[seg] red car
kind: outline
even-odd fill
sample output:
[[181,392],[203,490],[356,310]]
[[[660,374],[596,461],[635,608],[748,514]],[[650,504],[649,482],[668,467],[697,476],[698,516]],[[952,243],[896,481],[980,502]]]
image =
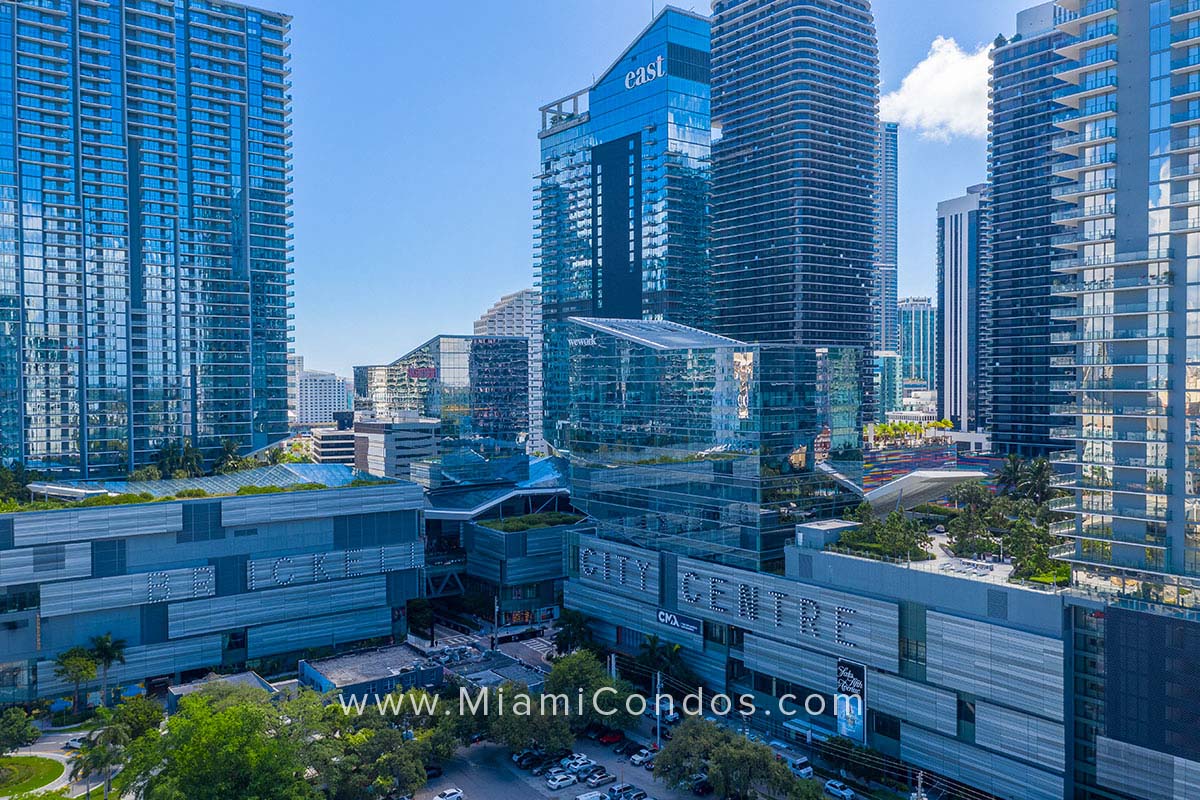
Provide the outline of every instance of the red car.
[[601,744],[608,745],[613,745],[623,740],[625,735],[618,730],[604,732],[598,739]]

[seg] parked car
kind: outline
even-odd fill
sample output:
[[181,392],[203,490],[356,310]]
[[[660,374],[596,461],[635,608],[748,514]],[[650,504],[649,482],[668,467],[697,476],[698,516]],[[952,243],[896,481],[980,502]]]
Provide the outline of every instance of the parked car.
[[536,751],[532,749],[526,749],[519,751],[515,752],[511,755],[511,759],[513,763],[518,763],[520,760],[528,755],[535,753]]
[[639,766],[652,757],[651,751],[645,748],[641,748],[634,754],[630,757],[630,763],[635,766]]
[[545,756],[540,753],[533,752],[524,754],[516,763],[516,766],[521,769],[531,769],[541,763]]
[[464,796],[462,790],[456,787],[451,787],[440,792],[435,796],[434,800],[463,800]]
[[643,768],[648,771],[653,771],[654,767],[654,759],[652,758],[642,763]]
[[593,788],[597,788],[612,783],[616,780],[616,776],[606,771],[592,774],[587,780],[587,784]]
[[444,773],[443,766],[435,764],[424,765],[426,780],[442,776]]
[[573,761],[586,758],[585,754],[574,752],[563,755],[559,760],[559,764],[564,767],[566,767]]
[[643,746],[632,740],[627,740],[614,747],[614,753],[624,756],[627,755],[631,755],[641,750]]
[[614,730],[610,730],[598,737],[599,743],[606,745],[614,745],[622,741],[625,737],[621,731]]
[[77,750],[82,748],[87,741],[86,737],[73,737],[66,741],[63,746],[66,749],[72,749]]
[[598,764],[594,764],[587,767],[577,773],[578,779],[582,782],[594,775],[602,773],[606,770],[604,766]]
[[622,800],[646,800],[647,794],[644,790],[638,789],[635,787],[633,791],[629,792],[622,796]]
[[700,797],[706,796],[713,793],[714,788],[705,775],[694,775],[692,781],[690,789],[694,795]]
[[855,792],[843,782],[836,780],[828,780],[824,785],[824,790],[825,794],[838,800],[855,800],[856,796]]
[[790,760],[788,765],[790,773],[799,778],[809,779],[813,777],[813,769],[808,758],[803,756]]
[[623,783],[609,787],[607,794],[609,800],[616,800],[632,790],[633,792],[634,788],[631,784]]
[[551,776],[546,782],[547,787],[551,790],[558,790],[578,783],[577,778],[573,775],[567,774]]
[[681,716],[677,710],[673,709],[669,711],[664,711],[661,717],[662,721],[666,722],[667,724],[672,725],[679,723],[681,720]]
[[605,793],[593,791],[578,795],[573,800],[607,800]]
[[662,739],[668,741],[672,739],[673,735],[670,728],[664,725],[661,728],[653,730],[651,734],[652,737],[657,736],[661,736]]
[[567,766],[567,770],[569,773],[576,774],[589,770],[596,765],[596,762],[589,758],[585,758],[572,762]]
[[550,759],[543,759],[540,763],[536,764],[531,770],[531,774],[535,776],[543,776],[547,774],[553,769],[557,767],[557,761]]
[[475,732],[470,735],[469,740],[469,744],[473,745],[481,743],[486,739],[486,732]]

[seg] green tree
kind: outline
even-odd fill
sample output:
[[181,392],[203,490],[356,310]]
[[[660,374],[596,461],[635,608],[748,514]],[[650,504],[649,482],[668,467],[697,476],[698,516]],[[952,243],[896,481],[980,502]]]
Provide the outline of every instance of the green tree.
[[695,775],[707,772],[710,758],[718,748],[732,740],[732,733],[710,721],[697,717],[686,717],[676,729],[671,740],[666,743],[654,761],[654,776],[670,787],[683,790],[689,787]]
[[1005,459],[1001,468],[997,473],[996,480],[997,486],[1002,494],[1009,495],[1016,493],[1024,480],[1027,472],[1027,465],[1023,458],[1016,454],[1010,453]]
[[242,456],[237,441],[232,439],[224,439],[222,443],[222,450],[215,463],[213,470],[214,474],[228,474],[240,471],[253,466],[253,461]]
[[148,732],[158,730],[163,718],[163,708],[158,702],[144,695],[137,695],[124,700],[114,708],[114,718],[128,730],[130,739],[136,739]]
[[1040,506],[1057,495],[1057,491],[1053,486],[1056,476],[1053,467],[1047,459],[1042,456],[1033,460],[1029,465],[1020,484],[1019,488],[1022,495]]
[[80,703],[80,689],[82,684],[95,679],[97,672],[97,663],[91,652],[83,647],[76,646],[69,649],[60,654],[55,661],[54,674],[61,680],[74,685],[74,695],[73,710],[77,713],[81,712]]
[[99,726],[94,730],[86,743],[93,752],[94,764],[98,767],[103,778],[104,799],[108,800],[112,784],[113,770],[123,763],[125,750],[130,741],[129,731],[123,724],[115,720],[114,715],[107,708],[101,708],[98,713]]
[[107,707],[110,702],[108,687],[108,676],[110,668],[116,663],[125,664],[126,640],[118,638],[114,639],[110,632],[105,634],[91,637],[89,649],[101,672],[102,680],[102,705]]
[[292,724],[283,712],[264,700],[233,700],[222,706],[203,691],[182,698],[179,712],[169,718],[162,736],[143,736],[129,745],[127,766],[114,779],[119,796],[129,795],[140,800],[304,800],[320,796],[305,778],[306,767],[294,735],[277,735]]
[[714,748],[709,757],[708,775],[717,797],[736,797],[750,800],[762,796],[772,797],[787,793],[795,781],[784,762],[777,760],[773,751],[765,745],[752,742],[742,736],[734,736]]
[[[626,701],[634,688],[624,681],[614,680],[594,654],[586,650],[580,650],[557,659],[545,682],[543,696],[558,695],[568,697],[569,721],[570,727],[577,732],[594,723],[621,729],[634,728],[640,720],[626,709]],[[577,704],[573,702],[581,693],[584,700],[582,714],[577,714]],[[592,698],[599,698],[599,710],[592,702]],[[617,710],[611,716],[600,711]]]
[[[549,707],[543,708],[538,697],[530,695],[523,684],[504,683],[497,692],[489,693],[489,738],[514,750],[536,745],[551,751],[570,748],[576,740],[565,715],[553,713]],[[499,710],[502,703],[504,710],[502,714]]]
[[23,709],[18,707],[12,707],[0,714],[0,756],[10,753],[33,744],[40,736],[40,731]]
[[129,476],[132,481],[144,481],[151,482],[161,480],[162,476],[161,472],[158,466],[152,464],[135,469]]
[[559,655],[565,655],[581,648],[592,646],[592,639],[588,624],[588,618],[581,612],[571,609],[563,609],[555,623],[555,630],[554,641],[556,650]]

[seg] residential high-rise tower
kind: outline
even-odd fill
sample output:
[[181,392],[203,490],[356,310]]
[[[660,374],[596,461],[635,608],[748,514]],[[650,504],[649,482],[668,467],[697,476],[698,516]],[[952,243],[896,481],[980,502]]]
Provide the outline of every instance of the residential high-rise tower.
[[817,4],[807,0],[718,0],[713,5],[713,121],[721,136],[713,144],[713,266],[717,332],[747,342],[776,342],[811,345],[847,345],[863,348],[868,382],[874,322],[871,306],[875,256],[879,73],[874,22],[867,0],[834,0]]
[[290,287],[290,114],[288,16],[234,4],[193,0],[157,0],[120,4],[95,0],[52,0],[40,3],[0,2],[0,123],[10,132],[0,143],[0,213],[6,245],[0,252],[0,456],[42,470],[92,477],[121,475],[153,461],[162,444],[187,438],[207,457],[216,457],[227,440],[247,451],[286,437]]
[[898,125],[894,122],[884,122],[879,125],[878,150],[878,186],[876,198],[876,211],[878,228],[875,258],[875,277],[873,301],[875,306],[877,332],[876,349],[895,351],[899,349],[898,286]]
[[1017,14],[1016,32],[1011,41],[1001,38],[991,52],[988,149],[990,253],[988,268],[991,391],[990,432],[994,453],[1039,456],[1064,445],[1051,437],[1051,429],[1060,422],[1051,415],[1069,401],[1069,396],[1052,387],[1068,373],[1058,364],[1071,347],[1063,342],[1068,327],[1050,314],[1066,302],[1053,288],[1055,274],[1047,267],[1056,252],[1051,239],[1063,231],[1053,223],[1063,208],[1054,199],[1053,164],[1078,151],[1079,143],[1070,141],[1051,121],[1060,109],[1051,97],[1063,87],[1054,74],[1063,59],[1054,50],[1069,38],[1053,26],[1065,12],[1051,2]]
[[938,273],[936,386],[940,416],[950,420],[961,431],[978,431],[985,427],[984,395],[987,380],[983,344],[986,339],[986,228],[985,215],[987,184],[969,187],[965,195],[939,203],[937,207],[937,247]]

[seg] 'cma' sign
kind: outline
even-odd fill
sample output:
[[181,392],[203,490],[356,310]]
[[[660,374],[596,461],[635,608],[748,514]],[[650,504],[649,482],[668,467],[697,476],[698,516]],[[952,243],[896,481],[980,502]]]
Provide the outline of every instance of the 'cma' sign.
[[627,72],[624,82],[625,89],[629,89],[646,84],[666,74],[663,56],[659,55],[656,59],[645,65]]

